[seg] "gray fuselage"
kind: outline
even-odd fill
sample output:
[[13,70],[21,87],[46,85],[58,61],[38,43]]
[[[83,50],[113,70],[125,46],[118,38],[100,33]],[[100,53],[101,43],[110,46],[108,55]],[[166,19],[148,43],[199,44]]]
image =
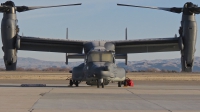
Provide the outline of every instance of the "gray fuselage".
[[[103,47],[105,43],[100,41],[100,42],[103,46],[102,47],[100,46],[95,45],[95,44],[99,42],[90,42],[90,45],[92,45],[94,46],[93,49],[88,52],[87,53],[85,56],[85,62],[78,66],[73,68],[72,74],[72,78],[73,80],[84,81],[95,81],[99,79],[102,79],[108,81],[124,81],[126,77],[126,73],[124,68],[120,68],[116,66],[114,53],[115,52],[106,50],[107,49]],[[89,44],[84,44],[87,46]],[[86,51],[88,50],[86,49],[85,49]]]

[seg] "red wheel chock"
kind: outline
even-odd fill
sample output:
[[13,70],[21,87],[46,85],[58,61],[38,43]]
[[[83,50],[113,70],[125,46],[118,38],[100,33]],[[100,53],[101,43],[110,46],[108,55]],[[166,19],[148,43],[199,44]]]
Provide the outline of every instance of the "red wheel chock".
[[131,81],[131,79],[127,77],[125,80],[127,84],[127,86],[134,87],[134,83],[132,79]]

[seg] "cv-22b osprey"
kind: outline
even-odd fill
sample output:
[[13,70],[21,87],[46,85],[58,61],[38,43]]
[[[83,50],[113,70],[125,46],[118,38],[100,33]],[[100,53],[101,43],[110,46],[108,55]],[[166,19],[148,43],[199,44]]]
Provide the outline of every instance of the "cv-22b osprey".
[[[122,82],[126,79],[126,72],[124,68],[117,67],[115,63],[116,59],[125,59],[127,65],[127,53],[139,53],[158,52],[177,51],[181,51],[181,55],[182,69],[183,72],[192,72],[192,70],[194,59],[195,48],[197,33],[197,27],[195,19],[195,14],[200,13],[200,7],[189,2],[185,4],[183,8],[155,8],[153,9],[158,9],[178,13],[182,13],[182,17],[181,26],[179,30],[180,37],[163,38],[149,39],[129,40],[125,40],[113,41],[83,41],[64,39],[50,39],[34,37],[22,36],[18,35],[19,29],[17,23],[16,11],[19,12],[27,11],[40,8],[59,7],[59,6],[28,7],[26,6],[17,6],[11,1],[7,1],[0,6],[0,10],[3,14],[1,29],[4,55],[4,59],[6,70],[16,70],[17,56],[17,50],[39,51],[48,52],[66,53],[66,63],[68,63],[68,59],[76,58],[80,58],[84,59],[84,63],[78,66],[73,68],[72,73],[72,80],[70,81],[70,85],[75,84],[77,87],[80,81],[85,81],[89,85],[96,84],[99,89],[100,84],[103,87],[111,81],[118,82],[118,86],[120,87]],[[130,6],[134,6],[132,5],[119,4],[117,5]],[[70,4],[73,5],[81,5],[79,4]],[[70,6],[68,5],[59,5],[62,6]],[[142,7],[145,8],[153,8],[151,7]]]

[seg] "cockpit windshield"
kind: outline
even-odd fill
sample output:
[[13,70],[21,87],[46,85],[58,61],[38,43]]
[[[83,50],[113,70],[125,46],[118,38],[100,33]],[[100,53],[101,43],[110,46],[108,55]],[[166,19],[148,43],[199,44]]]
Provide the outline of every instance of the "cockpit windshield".
[[90,53],[88,56],[88,62],[113,62],[113,57],[111,53],[99,52],[92,52],[94,53]]

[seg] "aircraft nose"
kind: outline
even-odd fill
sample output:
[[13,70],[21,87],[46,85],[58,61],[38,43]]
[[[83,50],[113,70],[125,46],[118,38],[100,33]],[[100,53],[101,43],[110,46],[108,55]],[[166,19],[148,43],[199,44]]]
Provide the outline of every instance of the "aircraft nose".
[[113,77],[113,72],[112,74],[113,68],[111,65],[112,64],[106,63],[92,63],[92,65],[90,69],[91,71],[92,76],[98,79],[100,79],[105,78],[105,79]]
[[111,75],[109,74],[111,74],[108,68],[109,67],[99,67],[101,68],[96,68],[95,73],[95,75],[98,79],[111,77]]

